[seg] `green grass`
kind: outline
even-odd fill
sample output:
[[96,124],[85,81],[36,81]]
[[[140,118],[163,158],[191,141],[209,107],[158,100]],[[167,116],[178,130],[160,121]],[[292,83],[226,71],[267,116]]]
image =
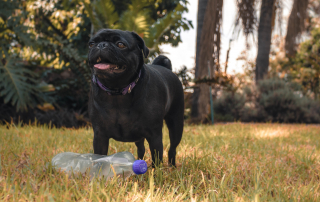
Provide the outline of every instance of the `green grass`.
[[[0,201],[145,201],[244,201],[320,201],[320,185],[319,181],[320,165],[319,159],[320,151],[320,127],[313,125],[252,124],[235,123],[222,125],[185,126],[184,135],[177,152],[177,168],[168,167],[167,160],[167,153],[169,145],[168,132],[164,127],[164,146],[165,150],[164,163],[161,167],[154,170],[150,168],[146,174],[138,176],[132,176],[126,180],[119,177],[106,181],[102,179],[90,181],[88,177],[68,178],[65,174],[56,172],[45,168],[46,163],[56,154],[67,151],[82,153],[93,152],[92,147],[93,134],[92,129],[50,129],[46,126],[28,126],[4,125],[0,127]],[[118,142],[112,140],[109,149],[110,154],[122,151],[131,151],[136,157],[136,148],[134,144]],[[144,159],[151,165],[150,153],[148,149]]]

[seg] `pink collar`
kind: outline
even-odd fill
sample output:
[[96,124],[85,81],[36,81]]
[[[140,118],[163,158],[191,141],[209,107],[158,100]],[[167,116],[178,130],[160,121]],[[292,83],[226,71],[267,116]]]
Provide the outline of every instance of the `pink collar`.
[[124,95],[128,93],[130,94],[131,93],[133,88],[135,87],[139,80],[141,75],[141,71],[140,69],[138,77],[132,82],[129,85],[122,89],[113,90],[104,86],[98,79],[94,74],[92,78],[93,83],[98,85],[100,88],[108,93],[108,95]]

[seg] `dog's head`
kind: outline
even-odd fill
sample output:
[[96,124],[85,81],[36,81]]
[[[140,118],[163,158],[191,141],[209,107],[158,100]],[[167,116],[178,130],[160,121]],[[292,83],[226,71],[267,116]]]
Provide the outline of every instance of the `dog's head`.
[[145,44],[143,40],[140,36],[133,32],[117,30],[106,29],[102,29],[97,32],[89,41],[89,52],[88,56],[89,64],[90,68],[92,68],[92,73],[101,79],[112,80],[117,80],[122,79],[127,80],[129,79],[139,72],[140,69],[143,64],[143,57],[147,58],[149,51]]

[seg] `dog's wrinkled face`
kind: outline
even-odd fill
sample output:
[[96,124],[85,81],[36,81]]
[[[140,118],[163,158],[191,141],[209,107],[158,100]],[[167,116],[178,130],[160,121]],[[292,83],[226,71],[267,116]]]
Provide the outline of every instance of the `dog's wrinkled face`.
[[96,75],[97,77],[105,79],[118,79],[122,77],[129,77],[138,72],[139,68],[143,62],[143,54],[146,58],[149,52],[149,51],[141,37],[139,37],[136,33],[132,32],[118,30],[102,29],[97,32],[91,39],[89,42],[89,54],[88,56],[90,68],[92,68],[92,73]]

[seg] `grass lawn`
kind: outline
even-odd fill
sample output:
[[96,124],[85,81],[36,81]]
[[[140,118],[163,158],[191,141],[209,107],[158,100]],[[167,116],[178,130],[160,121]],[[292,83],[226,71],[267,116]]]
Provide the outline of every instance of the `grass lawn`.
[[[22,127],[14,125],[0,126],[0,201],[151,201],[242,201],[320,201],[320,184],[319,180],[320,168],[320,126],[312,125],[248,124],[235,123],[222,125],[185,126],[182,140],[177,151],[177,168],[167,167],[167,153],[169,146],[168,130],[164,127],[164,163],[161,167],[154,170],[150,168],[146,174],[138,176],[132,176],[126,180],[116,177],[109,181],[101,180],[90,181],[88,177],[74,178],[68,178],[65,174],[56,172],[45,168],[46,163],[51,161],[52,157],[58,153],[68,151],[80,153],[93,153],[92,147],[93,133],[91,128],[75,129],[50,129],[46,126],[28,126]],[[124,151],[130,151],[137,157],[135,144],[118,142],[112,140],[109,149],[109,154]],[[151,166],[151,156],[148,148],[145,159]]]

